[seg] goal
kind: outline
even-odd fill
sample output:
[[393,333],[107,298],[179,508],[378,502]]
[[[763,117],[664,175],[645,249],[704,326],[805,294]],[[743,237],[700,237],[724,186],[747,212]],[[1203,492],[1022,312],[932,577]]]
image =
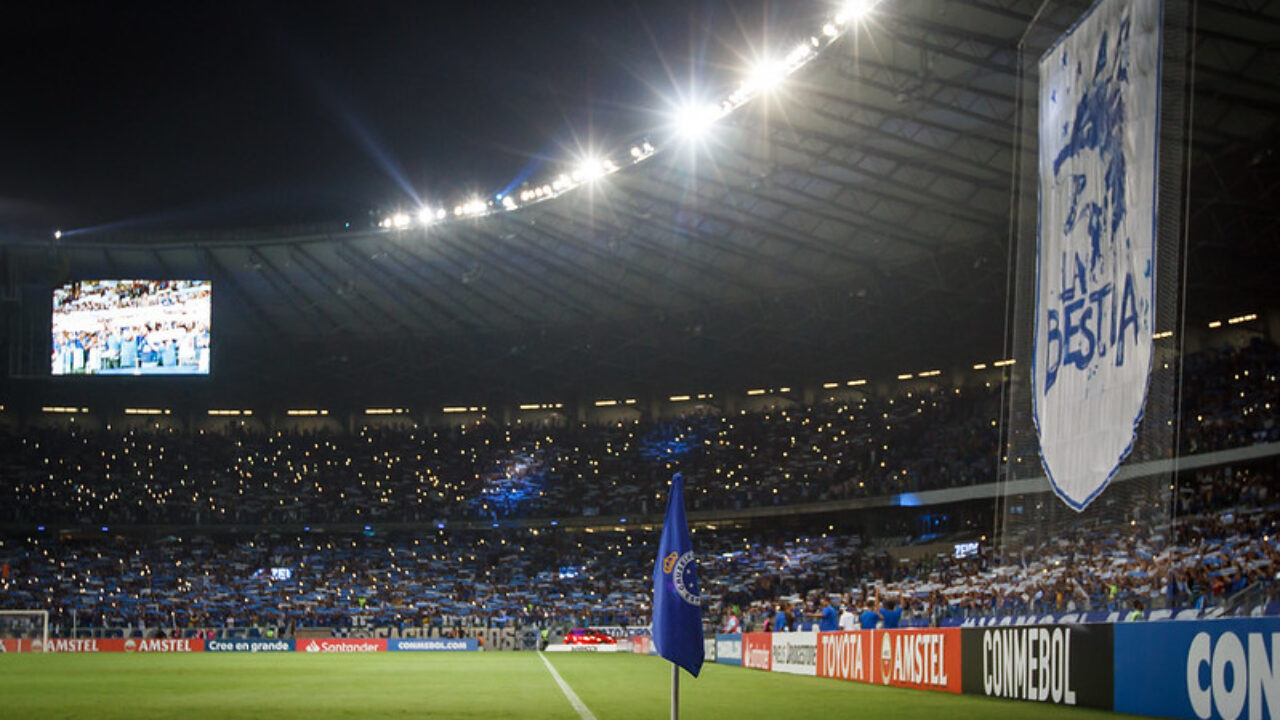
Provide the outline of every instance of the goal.
[[47,651],[49,638],[48,629],[49,612],[45,610],[0,610],[0,652],[43,652]]

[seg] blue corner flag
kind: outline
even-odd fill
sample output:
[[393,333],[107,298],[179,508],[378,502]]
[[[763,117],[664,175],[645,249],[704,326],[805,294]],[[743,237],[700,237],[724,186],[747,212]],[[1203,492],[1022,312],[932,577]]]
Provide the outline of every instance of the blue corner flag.
[[658,654],[697,677],[704,661],[704,647],[698,578],[698,565],[693,553],[685,513],[683,495],[683,476],[677,472],[673,478],[654,573],[654,584],[652,638]]

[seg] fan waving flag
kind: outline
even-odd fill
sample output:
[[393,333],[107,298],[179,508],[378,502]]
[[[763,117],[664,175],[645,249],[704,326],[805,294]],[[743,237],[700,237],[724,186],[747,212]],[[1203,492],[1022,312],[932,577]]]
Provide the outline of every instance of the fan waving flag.
[[673,478],[654,573],[654,585],[652,638],[658,654],[697,677],[704,661],[704,648],[697,566],[691,546],[683,499],[683,476],[677,472]]

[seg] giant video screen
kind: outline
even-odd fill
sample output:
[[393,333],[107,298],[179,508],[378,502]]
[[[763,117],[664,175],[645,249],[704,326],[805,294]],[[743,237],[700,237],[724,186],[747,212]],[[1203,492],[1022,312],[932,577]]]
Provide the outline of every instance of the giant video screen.
[[54,290],[52,304],[52,374],[56,376],[91,375],[141,376],[146,375],[208,375],[210,370],[211,283],[206,280],[85,280],[66,284]]

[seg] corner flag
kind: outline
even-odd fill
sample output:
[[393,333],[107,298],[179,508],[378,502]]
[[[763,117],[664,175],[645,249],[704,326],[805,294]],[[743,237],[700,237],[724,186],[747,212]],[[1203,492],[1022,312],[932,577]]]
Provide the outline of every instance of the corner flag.
[[658,654],[697,677],[704,661],[704,650],[697,565],[691,546],[683,499],[683,475],[677,472],[673,478],[654,573],[654,584],[652,638]]

